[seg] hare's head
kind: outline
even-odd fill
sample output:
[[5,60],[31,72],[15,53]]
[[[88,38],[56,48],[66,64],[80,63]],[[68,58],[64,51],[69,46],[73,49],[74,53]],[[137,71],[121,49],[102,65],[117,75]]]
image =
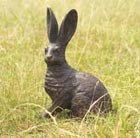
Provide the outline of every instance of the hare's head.
[[53,12],[50,8],[47,8],[47,30],[49,41],[49,45],[46,49],[45,47],[45,60],[47,64],[52,65],[63,65],[61,64],[66,63],[65,56],[65,50],[68,43],[72,37],[76,29],[77,23],[77,14],[76,10],[72,9],[72,10],[68,12],[63,20],[59,30],[58,32],[58,24],[55,16]]

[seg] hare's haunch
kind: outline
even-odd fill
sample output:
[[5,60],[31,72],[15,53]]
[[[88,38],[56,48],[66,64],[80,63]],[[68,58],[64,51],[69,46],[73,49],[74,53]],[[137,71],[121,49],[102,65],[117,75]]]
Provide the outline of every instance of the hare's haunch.
[[[49,41],[49,45],[45,50],[45,61],[47,64],[47,70],[45,78],[45,89],[52,101],[52,104],[47,110],[52,113],[56,113],[61,111],[63,109],[69,109],[70,111],[70,115],[76,117],[84,117],[87,111],[93,112],[96,113],[104,113],[109,111],[112,110],[112,102],[110,96],[107,91],[102,82],[95,77],[90,74],[86,73],[79,72],[69,66],[65,58],[65,51],[68,43],[72,37],[76,29],[78,16],[77,11],[73,9],[67,13],[61,24],[59,31],[58,28],[58,24],[55,16],[53,12],[49,7],[47,10],[47,30]],[[43,117],[47,117],[47,113],[45,113]]]

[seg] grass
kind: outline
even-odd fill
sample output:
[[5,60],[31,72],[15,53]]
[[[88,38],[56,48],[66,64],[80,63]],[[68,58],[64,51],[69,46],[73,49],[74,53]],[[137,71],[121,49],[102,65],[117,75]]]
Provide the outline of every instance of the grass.
[[[4,138],[13,137],[23,137],[27,138],[34,137],[40,138],[44,137],[51,138],[105,138],[140,138],[140,53],[140,0],[107,0],[95,0],[77,1],[71,0],[67,1],[57,0],[58,1],[50,0],[43,1],[37,0],[36,1],[30,0],[1,0],[0,3],[0,137]],[[72,8],[76,8],[79,14],[78,28],[67,49],[67,59],[70,65],[78,70],[91,73],[101,79],[109,91],[113,101],[114,108],[117,109],[117,113],[106,117],[88,116],[86,120],[71,119],[66,116],[65,112],[58,118],[46,120],[39,119],[39,114],[51,103],[50,99],[43,89],[46,66],[44,59],[44,48],[48,43],[45,20],[47,6],[50,6],[54,11],[60,24],[64,15]]]

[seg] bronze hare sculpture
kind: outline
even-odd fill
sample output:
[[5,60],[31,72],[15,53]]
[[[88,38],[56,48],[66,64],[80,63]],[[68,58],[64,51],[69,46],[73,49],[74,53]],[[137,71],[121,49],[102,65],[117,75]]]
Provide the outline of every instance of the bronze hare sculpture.
[[[58,24],[55,16],[53,12],[49,7],[47,10],[47,30],[49,41],[49,45],[45,50],[45,61],[47,64],[47,70],[45,78],[45,90],[48,94],[52,100],[52,104],[47,110],[53,114],[62,111],[62,109],[66,109],[70,110],[70,115],[73,117],[84,117],[84,116],[87,112],[88,111],[95,113],[105,113],[112,110],[112,102],[110,96],[107,91],[102,82],[95,77],[90,74],[86,73],[79,72],[74,69],[68,65],[68,64],[65,57],[65,51],[68,43],[72,37],[76,29],[78,16],[77,12],[74,8],[68,12],[63,20],[59,31],[58,28]],[[45,113],[44,112],[43,117],[47,117],[48,115],[49,114]]]

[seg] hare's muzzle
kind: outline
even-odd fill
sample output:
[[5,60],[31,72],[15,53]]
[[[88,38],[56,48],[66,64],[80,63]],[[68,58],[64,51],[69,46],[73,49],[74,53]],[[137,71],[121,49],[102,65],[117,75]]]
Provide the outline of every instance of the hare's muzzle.
[[48,55],[46,58],[48,59],[46,60],[51,60],[52,59],[52,55]]
[[45,57],[45,61],[46,63],[51,62],[53,57],[51,56],[53,55],[48,55]]

